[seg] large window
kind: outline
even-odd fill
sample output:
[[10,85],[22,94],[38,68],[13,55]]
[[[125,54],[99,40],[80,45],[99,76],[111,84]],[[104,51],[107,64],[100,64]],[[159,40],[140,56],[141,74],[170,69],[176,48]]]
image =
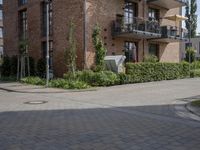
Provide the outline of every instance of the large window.
[[137,3],[131,2],[125,2],[124,17],[125,24],[130,24],[134,22],[134,18],[137,17],[138,11],[137,7],[138,7]]
[[19,0],[19,5],[23,5],[27,3],[28,0]]
[[27,11],[25,10],[21,11],[19,13],[19,24],[20,28],[19,26],[20,30],[20,38],[22,39],[26,39],[27,37],[28,24],[27,23]]
[[[46,36],[47,32],[47,5],[44,1],[42,4],[42,36]],[[52,35],[53,29],[53,25],[52,16],[53,14],[52,3],[50,0],[49,7],[49,35]]]
[[126,58],[126,62],[137,62],[138,60],[137,47],[137,43],[129,41],[125,41],[124,46],[124,50]]
[[158,9],[150,8],[149,9],[149,16],[148,16],[150,21],[158,21],[159,19],[159,10]]
[[157,56],[159,59],[159,45],[157,44],[149,44],[149,54],[152,55]]
[[[49,57],[50,55],[49,60],[49,68],[52,69],[53,69],[53,41],[49,41]],[[42,42],[42,58],[46,59],[46,56],[47,52],[46,54],[47,50],[47,42],[45,41],[46,42]]]

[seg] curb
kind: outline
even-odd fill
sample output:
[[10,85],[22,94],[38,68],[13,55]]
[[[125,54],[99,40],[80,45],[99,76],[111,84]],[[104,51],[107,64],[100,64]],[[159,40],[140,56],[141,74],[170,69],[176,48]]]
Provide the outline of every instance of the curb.
[[14,90],[6,88],[4,88],[0,87],[0,90],[3,90],[8,92],[19,93],[41,93],[39,94],[45,93],[43,94],[52,93],[70,93],[74,92],[72,93],[79,92],[85,92],[96,91],[99,89],[95,88],[90,88],[88,89],[76,90],[77,89],[73,90],[67,89],[65,92],[63,88],[62,90],[64,91],[49,92],[37,92],[25,91],[21,90],[23,91],[18,90]]

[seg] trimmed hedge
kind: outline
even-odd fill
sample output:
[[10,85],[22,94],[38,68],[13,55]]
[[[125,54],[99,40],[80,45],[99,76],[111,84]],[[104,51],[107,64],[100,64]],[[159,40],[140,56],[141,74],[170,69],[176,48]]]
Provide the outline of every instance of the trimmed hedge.
[[192,70],[190,74],[191,79],[192,78],[196,77],[200,77],[200,69],[195,69],[197,70]]
[[130,82],[133,83],[148,82],[155,81],[168,80],[179,79],[189,77],[190,72],[189,69],[189,63],[135,63],[137,64],[132,63],[128,63],[126,66],[127,71],[127,75],[130,75],[131,77],[131,78]]

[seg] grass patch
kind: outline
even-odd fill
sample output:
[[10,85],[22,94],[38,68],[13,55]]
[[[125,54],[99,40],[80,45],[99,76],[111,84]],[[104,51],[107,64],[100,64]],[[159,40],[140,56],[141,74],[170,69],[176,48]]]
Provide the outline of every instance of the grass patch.
[[200,107],[200,100],[195,100],[197,101],[193,101],[191,104],[191,105],[196,107]]

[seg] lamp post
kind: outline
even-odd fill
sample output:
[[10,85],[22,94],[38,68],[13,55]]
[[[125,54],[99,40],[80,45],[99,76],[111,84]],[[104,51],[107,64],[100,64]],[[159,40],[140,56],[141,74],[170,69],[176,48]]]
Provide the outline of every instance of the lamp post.
[[[191,41],[191,0],[187,0],[189,1],[189,19],[188,17],[189,21],[189,48],[191,49],[192,48]],[[189,61],[189,75],[191,75],[191,70],[190,72],[191,68],[191,52],[189,49],[189,55],[188,53]]]
[[[191,14],[189,14],[189,48],[191,49],[192,48],[191,41]],[[191,54],[189,50],[189,63],[191,63]],[[190,5],[189,7],[191,7]]]
[[46,47],[46,87],[50,86],[49,85],[49,77],[50,79],[49,72],[49,4],[51,0],[45,0],[46,6],[46,44],[47,42]]

